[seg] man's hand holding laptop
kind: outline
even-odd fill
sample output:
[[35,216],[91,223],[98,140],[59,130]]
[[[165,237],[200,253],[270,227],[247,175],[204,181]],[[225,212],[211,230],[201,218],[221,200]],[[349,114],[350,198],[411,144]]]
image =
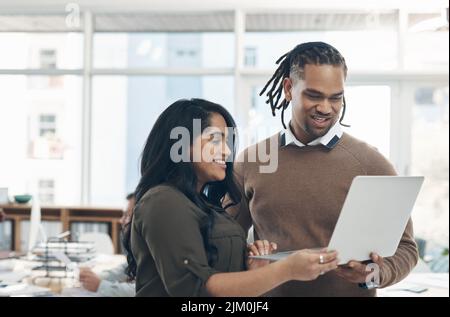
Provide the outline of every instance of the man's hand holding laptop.
[[354,283],[365,283],[367,280],[367,276],[373,272],[371,267],[367,267],[368,263],[373,263],[377,265],[380,270],[384,262],[384,258],[373,252],[372,252],[370,256],[372,261],[366,261],[362,262],[356,261],[351,261],[344,265],[339,266],[336,270],[336,274],[349,282]]

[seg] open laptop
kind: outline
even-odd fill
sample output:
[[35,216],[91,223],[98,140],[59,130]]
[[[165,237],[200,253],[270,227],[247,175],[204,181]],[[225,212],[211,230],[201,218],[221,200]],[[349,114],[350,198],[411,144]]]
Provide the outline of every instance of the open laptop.
[[[352,260],[361,261],[370,260],[370,252],[375,252],[383,257],[389,257],[394,255],[404,231],[423,182],[424,177],[408,176],[357,176],[353,180],[327,248],[329,250],[338,250],[339,264],[344,264]],[[275,261],[283,259],[295,251],[288,251],[260,256],[251,256],[254,258]]]

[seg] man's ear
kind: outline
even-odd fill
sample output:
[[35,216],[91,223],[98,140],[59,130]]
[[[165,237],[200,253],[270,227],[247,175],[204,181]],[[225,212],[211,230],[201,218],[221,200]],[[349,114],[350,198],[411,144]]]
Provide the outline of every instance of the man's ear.
[[285,97],[287,101],[291,101],[292,99],[292,91],[293,85],[292,80],[288,77],[287,77],[283,79],[283,89]]

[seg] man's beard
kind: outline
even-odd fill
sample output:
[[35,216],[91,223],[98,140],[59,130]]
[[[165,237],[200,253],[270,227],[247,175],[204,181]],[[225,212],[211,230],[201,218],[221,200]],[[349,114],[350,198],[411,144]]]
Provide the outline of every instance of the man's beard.
[[310,136],[315,139],[322,137],[328,133],[334,125],[335,125],[336,121],[335,119],[331,119],[330,122],[331,122],[329,126],[324,130],[319,130],[312,127],[310,125],[307,121],[304,129],[306,133]]

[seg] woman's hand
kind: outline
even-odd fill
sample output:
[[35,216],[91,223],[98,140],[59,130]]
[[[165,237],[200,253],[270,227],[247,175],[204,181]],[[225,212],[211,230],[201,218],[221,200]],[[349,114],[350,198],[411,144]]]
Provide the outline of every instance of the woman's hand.
[[[273,253],[277,248],[277,244],[273,242],[270,242],[266,240],[258,240],[253,243],[247,245],[247,249],[248,255],[251,256],[265,255]],[[247,265],[248,270],[259,268],[269,264],[271,262],[268,260],[256,259],[252,258],[248,258]]]
[[310,281],[316,279],[317,277],[337,268],[338,266],[337,251],[326,251],[325,249],[320,251],[305,249],[296,252],[292,254],[285,259],[285,264],[287,267],[289,279],[303,281]]
[[267,255],[273,253],[277,248],[277,244],[273,242],[269,242],[268,240],[258,240],[253,243],[249,244],[248,243],[247,249],[249,253],[250,257],[251,256]]

